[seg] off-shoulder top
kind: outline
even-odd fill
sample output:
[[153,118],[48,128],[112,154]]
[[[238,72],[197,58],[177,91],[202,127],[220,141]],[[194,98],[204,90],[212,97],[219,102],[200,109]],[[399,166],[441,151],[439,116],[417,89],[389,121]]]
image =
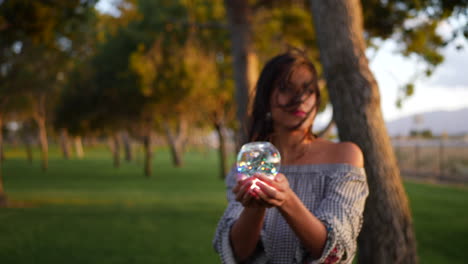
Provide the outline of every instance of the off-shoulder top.
[[[292,189],[312,214],[324,223],[328,232],[326,244],[321,257],[314,260],[303,246],[298,238],[277,209],[273,208],[267,209],[259,243],[254,253],[247,262],[256,264],[267,263],[275,264],[280,263],[352,263],[356,251],[357,237],[362,226],[365,201],[368,195],[368,187],[364,169],[345,164],[310,164],[306,165],[283,165],[280,170],[287,178]],[[219,255],[223,263],[236,263],[229,236],[231,227],[240,215],[243,209],[242,204],[236,201],[232,189],[236,183],[236,171],[234,167],[226,177],[228,205],[217,226],[213,243],[214,248]]]

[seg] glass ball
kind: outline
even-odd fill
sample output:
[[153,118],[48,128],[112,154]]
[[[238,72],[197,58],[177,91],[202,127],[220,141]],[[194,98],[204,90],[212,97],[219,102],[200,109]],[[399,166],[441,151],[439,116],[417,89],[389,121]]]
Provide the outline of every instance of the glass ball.
[[269,142],[251,142],[243,145],[239,152],[237,156],[237,172],[250,177],[257,173],[260,173],[272,178],[279,172],[280,167],[281,157],[279,152],[275,146]]

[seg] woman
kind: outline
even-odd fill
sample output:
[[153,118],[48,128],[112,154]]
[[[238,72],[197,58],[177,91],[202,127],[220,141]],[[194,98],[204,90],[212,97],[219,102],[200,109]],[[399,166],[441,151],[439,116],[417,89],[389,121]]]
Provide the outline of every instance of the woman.
[[[362,224],[364,206],[368,191],[363,164],[363,155],[358,146],[350,142],[334,143],[317,137],[310,131],[320,103],[320,95],[315,67],[302,54],[289,52],[272,58],[265,66],[258,80],[253,108],[250,141],[269,141],[279,149],[282,157],[281,169],[274,179],[258,174],[248,178],[243,175],[236,175],[234,168],[226,178],[227,188],[228,206],[218,225],[213,243],[216,250],[224,263],[351,263],[356,251],[356,240]],[[260,188],[250,188],[254,179],[261,180],[255,184]]]

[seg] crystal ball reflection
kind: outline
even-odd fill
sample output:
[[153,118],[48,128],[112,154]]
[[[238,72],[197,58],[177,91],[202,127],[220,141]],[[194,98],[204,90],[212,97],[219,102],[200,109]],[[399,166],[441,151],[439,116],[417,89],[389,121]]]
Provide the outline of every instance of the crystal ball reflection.
[[237,169],[238,173],[242,173],[249,177],[254,175],[256,173],[260,173],[264,174],[269,177],[274,177],[278,172],[280,167],[281,157],[279,152],[274,145],[269,142],[251,142],[242,146],[242,147],[238,154],[237,159]]

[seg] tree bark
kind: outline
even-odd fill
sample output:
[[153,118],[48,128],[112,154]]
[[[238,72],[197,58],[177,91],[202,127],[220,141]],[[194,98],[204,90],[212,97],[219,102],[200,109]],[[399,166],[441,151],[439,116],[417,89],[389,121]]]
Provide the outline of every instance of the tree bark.
[[84,151],[83,147],[82,140],[81,136],[76,136],[74,139],[75,150],[76,156],[80,159],[82,159],[84,156]]
[[27,159],[30,164],[32,164],[33,160],[32,142],[33,141],[30,135],[24,135],[23,139],[23,143],[24,143],[26,149],[26,153]]
[[4,147],[3,134],[4,117],[5,111],[6,106],[9,100],[10,99],[6,96],[3,96],[2,100],[0,100],[0,162],[4,161],[5,159]]
[[98,140],[96,136],[92,136],[88,138],[87,145],[92,146],[90,147],[94,147],[98,145]]
[[3,182],[3,164],[4,163],[0,162],[0,208],[3,207],[5,207],[7,204],[7,196],[4,191]]
[[68,160],[70,157],[70,146],[68,138],[68,131],[65,129],[61,129],[60,134],[60,141],[62,152],[64,159]]
[[36,122],[38,126],[38,136],[40,148],[41,149],[42,169],[43,171],[47,171],[48,167],[48,143],[46,125],[46,120],[44,116],[37,116],[36,118]]
[[7,202],[7,197],[4,191],[3,182],[3,163],[4,159],[3,146],[3,131],[2,133],[3,125],[3,117],[1,111],[0,113],[0,207],[2,207],[6,206]]
[[219,140],[219,152],[220,172],[220,179],[224,179],[228,171],[227,166],[227,157],[226,140],[224,123],[220,120],[214,122],[214,126],[217,132]]
[[152,134],[150,129],[146,129],[145,134],[143,138],[144,154],[144,172],[146,177],[150,177],[152,174],[152,158],[153,154],[152,149]]
[[[0,163],[2,163],[5,159],[4,151],[3,138],[3,114],[4,113],[0,112]],[[1,108],[0,110],[1,112]]]
[[122,134],[122,141],[124,146],[125,156],[125,160],[129,162],[133,160],[131,140],[129,135],[128,131],[123,131]]
[[239,124],[238,137],[236,141],[237,148],[248,141],[248,119],[250,104],[250,99],[253,95],[252,93],[258,74],[258,61],[253,49],[251,25],[252,18],[251,9],[248,4],[249,0],[226,0],[224,1],[228,17],[232,51],[234,71],[235,91],[235,96],[237,104],[237,119]]
[[31,99],[33,103],[34,107],[33,117],[37,125],[38,129],[38,136],[41,153],[42,165],[42,170],[47,172],[48,166],[48,140],[47,136],[46,115],[46,98],[45,94],[41,94],[37,96],[30,95]]
[[112,143],[113,149],[112,147],[113,159],[113,163],[115,168],[119,168],[120,166],[120,144],[119,133],[114,133],[112,136]]
[[174,167],[183,167],[183,158],[184,146],[187,136],[187,121],[182,119],[179,123],[178,128],[176,133],[173,133],[169,125],[166,121],[164,124],[166,135],[170,149]]
[[377,84],[369,68],[367,59],[365,55],[365,43],[363,37],[363,26],[361,5],[358,0],[311,0],[312,11],[321,57],[322,65],[325,73],[331,101],[333,105],[334,119],[337,125],[341,141],[353,141],[363,150],[365,158],[365,167],[368,178],[370,193],[366,204],[363,227],[359,237],[359,263],[377,263],[381,264],[390,263],[417,263],[416,242],[408,200],[406,196],[393,150],[385,126],[380,106],[380,97]]

